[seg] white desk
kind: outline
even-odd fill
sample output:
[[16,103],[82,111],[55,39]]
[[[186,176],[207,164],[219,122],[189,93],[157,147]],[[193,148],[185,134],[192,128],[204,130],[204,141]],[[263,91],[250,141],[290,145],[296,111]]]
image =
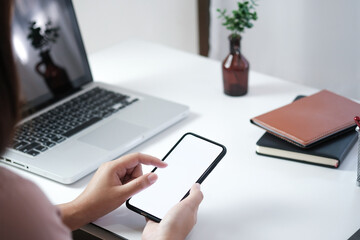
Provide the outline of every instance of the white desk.
[[[250,72],[249,89],[248,95],[241,97],[229,97],[223,94],[220,62],[182,52],[155,44],[138,41],[127,41],[108,49],[90,56],[90,61],[95,79],[116,84],[132,89],[189,105],[192,111],[188,118],[132,150],[146,153],[162,158],[174,143],[186,132],[191,131],[224,144],[228,150],[227,154],[203,184],[202,189],[205,197],[199,209],[198,222],[188,239],[325,239],[329,240],[348,239],[360,226],[360,188],[355,185],[356,173],[357,148],[353,148],[339,169],[333,169],[256,155],[255,144],[264,131],[248,122],[250,118],[290,102],[299,94],[313,94],[316,89],[295,84],[254,72]],[[123,206],[99,220],[95,223],[129,239],[139,239],[145,222],[143,217],[132,212]],[[43,190],[53,203],[57,204],[72,200],[82,191],[91,176],[88,176],[72,185],[62,185],[20,170],[15,171],[36,182]]]

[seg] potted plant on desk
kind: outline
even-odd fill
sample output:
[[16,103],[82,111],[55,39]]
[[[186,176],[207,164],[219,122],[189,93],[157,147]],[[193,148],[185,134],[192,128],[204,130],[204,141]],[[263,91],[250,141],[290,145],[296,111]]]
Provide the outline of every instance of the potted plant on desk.
[[231,31],[229,38],[230,44],[230,52],[223,62],[222,66],[224,89],[225,94],[232,96],[241,96],[246,94],[248,89],[248,81],[249,63],[246,59],[241,53],[240,43],[241,41],[241,33],[243,33],[246,28],[250,28],[254,25],[251,21],[257,20],[257,14],[255,10],[255,6],[257,6],[254,0],[238,2],[238,9],[232,11],[232,15],[226,15],[226,10],[217,9],[220,15],[219,17],[225,21],[221,24]]

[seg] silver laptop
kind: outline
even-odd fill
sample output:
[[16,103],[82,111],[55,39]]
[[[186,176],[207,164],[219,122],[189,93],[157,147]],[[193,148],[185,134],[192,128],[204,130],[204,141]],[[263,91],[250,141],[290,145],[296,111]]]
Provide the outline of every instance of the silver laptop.
[[186,106],[121,88],[93,81],[72,3],[70,0],[16,0],[15,4],[12,37],[14,54],[21,83],[22,96],[25,101],[23,109],[24,118],[17,128],[14,140],[5,155],[1,157],[1,161],[11,165],[62,183],[69,184],[74,182],[93,171],[103,162],[112,160],[151,137],[182,119],[188,114],[188,107]]

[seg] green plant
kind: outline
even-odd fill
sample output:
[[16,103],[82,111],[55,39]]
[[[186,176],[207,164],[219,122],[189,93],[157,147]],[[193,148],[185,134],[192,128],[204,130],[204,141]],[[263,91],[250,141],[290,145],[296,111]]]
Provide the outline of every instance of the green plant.
[[45,24],[45,28],[43,32],[41,28],[42,27],[36,27],[36,21],[33,21],[29,23],[29,33],[27,37],[27,38],[31,40],[31,42],[32,46],[36,49],[40,49],[40,51],[42,51],[46,49],[51,47],[51,44],[56,43],[56,41],[59,36],[58,31],[59,31],[59,27],[52,27],[52,25],[51,21],[49,21]]
[[234,38],[239,37],[240,33],[244,32],[245,28],[252,28],[254,24],[250,21],[254,21],[258,19],[257,14],[255,10],[255,6],[257,6],[256,2],[254,0],[250,0],[250,2],[248,1],[239,2],[237,3],[238,7],[238,9],[232,11],[232,15],[226,15],[227,10],[226,9],[222,10],[217,8],[217,12],[219,12],[219,18],[220,18],[224,19],[223,26],[227,26],[225,27],[232,32],[232,37]]

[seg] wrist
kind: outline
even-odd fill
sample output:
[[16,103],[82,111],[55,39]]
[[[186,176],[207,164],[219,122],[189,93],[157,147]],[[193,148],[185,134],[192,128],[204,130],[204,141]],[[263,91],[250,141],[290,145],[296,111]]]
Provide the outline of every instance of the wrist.
[[80,204],[76,199],[70,202],[58,205],[61,211],[62,220],[64,224],[70,228],[71,230],[75,230],[81,227],[90,222],[91,222],[90,216],[87,216],[86,212],[82,206],[81,202]]
[[170,227],[166,225],[164,226],[160,226],[162,225],[160,222],[159,230],[159,234],[157,239],[162,240],[183,240],[186,238],[187,234],[187,233],[183,228],[176,226],[172,226],[169,228]]

